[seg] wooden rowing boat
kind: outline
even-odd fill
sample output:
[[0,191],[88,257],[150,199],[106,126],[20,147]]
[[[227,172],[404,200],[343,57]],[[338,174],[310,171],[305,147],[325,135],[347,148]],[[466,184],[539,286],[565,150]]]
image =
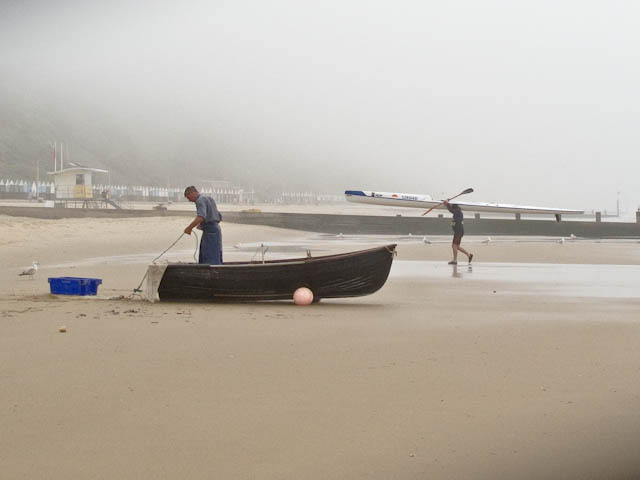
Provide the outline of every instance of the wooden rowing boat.
[[295,290],[301,287],[310,288],[314,295],[314,303],[324,298],[340,298],[361,296],[374,293],[383,286],[387,279],[395,251],[396,243],[360,251],[323,256],[278,260],[243,262],[231,262],[220,265],[182,264],[150,265],[146,293],[147,299],[181,301],[185,300],[218,301],[255,301],[291,299]]

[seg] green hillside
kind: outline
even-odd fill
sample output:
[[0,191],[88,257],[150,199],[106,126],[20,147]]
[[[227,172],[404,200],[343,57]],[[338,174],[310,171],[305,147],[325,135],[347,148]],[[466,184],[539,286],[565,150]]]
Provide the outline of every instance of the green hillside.
[[89,108],[72,108],[50,102],[37,105],[28,98],[20,98],[0,97],[0,170],[0,178],[36,179],[36,165],[39,161],[42,180],[46,178],[46,171],[53,170],[53,142],[57,141],[60,158],[60,143],[65,142],[64,150],[65,160],[92,167],[110,170],[112,182],[143,183],[155,183],[161,181],[161,176],[149,174],[149,163],[138,152],[127,131],[120,128],[100,112]]

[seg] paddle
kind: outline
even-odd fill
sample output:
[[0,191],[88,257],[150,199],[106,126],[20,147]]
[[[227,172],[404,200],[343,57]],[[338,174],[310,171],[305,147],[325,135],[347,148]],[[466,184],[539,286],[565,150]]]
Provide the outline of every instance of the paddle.
[[[467,188],[467,189],[456,195],[446,200],[447,201],[449,201],[460,196],[464,194],[472,193],[474,191],[473,188]],[[427,214],[433,210],[434,209],[444,204],[446,202],[442,202],[432,207],[424,213],[421,215],[423,216]]]

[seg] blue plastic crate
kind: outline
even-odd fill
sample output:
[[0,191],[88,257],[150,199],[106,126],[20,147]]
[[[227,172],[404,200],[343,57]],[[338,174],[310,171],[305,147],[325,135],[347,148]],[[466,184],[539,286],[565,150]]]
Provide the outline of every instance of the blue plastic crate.
[[50,285],[50,291],[52,294],[73,295],[79,295],[83,296],[88,295],[97,295],[98,286],[102,283],[102,279],[92,278],[70,277],[52,277],[47,279]]

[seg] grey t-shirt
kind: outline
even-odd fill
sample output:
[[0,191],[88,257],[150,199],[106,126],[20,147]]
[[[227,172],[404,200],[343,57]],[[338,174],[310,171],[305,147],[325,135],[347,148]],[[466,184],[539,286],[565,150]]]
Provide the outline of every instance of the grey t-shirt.
[[204,220],[204,223],[217,222],[222,221],[222,215],[218,210],[215,201],[210,197],[200,194],[194,203],[196,204],[197,216],[201,216]]

